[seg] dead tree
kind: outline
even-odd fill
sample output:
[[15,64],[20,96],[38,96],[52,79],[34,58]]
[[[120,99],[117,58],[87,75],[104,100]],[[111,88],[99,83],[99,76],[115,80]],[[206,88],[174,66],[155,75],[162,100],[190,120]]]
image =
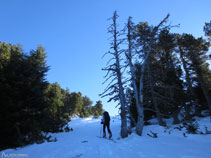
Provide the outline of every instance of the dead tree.
[[123,85],[122,69],[123,67],[121,64],[121,59],[122,61],[121,55],[123,52],[123,51],[119,49],[120,44],[122,44],[123,40],[119,39],[120,35],[121,35],[119,31],[117,29],[117,23],[116,23],[118,16],[116,11],[115,11],[112,18],[111,19],[113,23],[112,24],[108,29],[108,34],[109,32],[112,36],[111,47],[111,51],[108,52],[104,55],[109,54],[113,57],[108,61],[108,62],[106,67],[103,69],[101,70],[107,71],[107,73],[105,77],[106,79],[104,83],[108,81],[110,81],[105,90],[101,95],[103,97],[107,96],[112,97],[108,100],[110,101],[112,100],[116,101],[119,101],[121,113],[120,112],[121,120],[121,137],[124,138],[128,136],[127,122],[126,113],[126,102],[124,90]]

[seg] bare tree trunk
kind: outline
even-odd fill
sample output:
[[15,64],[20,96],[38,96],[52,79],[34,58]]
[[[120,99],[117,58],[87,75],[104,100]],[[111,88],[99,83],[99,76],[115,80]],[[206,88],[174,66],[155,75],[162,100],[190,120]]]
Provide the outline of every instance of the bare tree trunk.
[[[127,123],[126,111],[126,107],[125,102],[126,104],[125,96],[122,84],[122,78],[121,74],[120,69],[116,69],[118,70],[117,72],[118,82],[119,90],[119,94],[121,109],[121,115],[120,113],[121,117],[121,137],[124,138],[128,136]],[[119,59],[117,55],[116,57],[117,63],[116,61],[117,67],[121,67],[119,65]]]
[[127,26],[128,32],[128,50],[126,54],[127,60],[130,68],[131,76],[132,85],[135,97],[136,102],[136,106],[138,114],[138,118],[137,121],[138,119],[136,126],[136,130],[137,134],[141,136],[142,134],[144,123],[143,101],[142,104],[139,99],[138,92],[138,90],[136,82],[135,68],[132,61],[132,39],[131,35],[132,31],[132,26],[131,17],[129,17]]
[[117,14],[115,10],[113,18],[113,26],[114,30],[113,30],[114,46],[113,44],[114,53],[116,61],[116,73],[118,82],[119,92],[119,96],[121,108],[121,137],[124,138],[128,136],[127,124],[126,111],[126,103],[124,91],[123,87],[122,78],[120,62],[119,56],[120,54],[118,50],[117,37],[118,37],[116,21],[117,17]]

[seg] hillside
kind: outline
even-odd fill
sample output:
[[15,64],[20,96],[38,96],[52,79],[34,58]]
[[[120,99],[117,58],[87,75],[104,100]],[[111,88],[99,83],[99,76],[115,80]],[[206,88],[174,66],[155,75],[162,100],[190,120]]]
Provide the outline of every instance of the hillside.
[[[69,127],[73,128],[73,131],[60,133],[51,135],[57,138],[57,142],[46,142],[42,144],[37,144],[29,145],[25,147],[16,149],[17,150],[11,149],[5,150],[0,152],[1,157],[15,157],[42,158],[111,158],[109,157],[116,158],[210,158],[211,152],[211,135],[200,135],[186,134],[186,137],[184,137],[183,133],[185,129],[180,130],[174,129],[175,125],[168,128],[161,127],[155,124],[153,125],[145,126],[144,129],[143,135],[144,136],[140,137],[133,133],[126,139],[119,139],[120,125],[120,121],[117,117],[113,117],[111,121],[111,129],[113,133],[113,141],[107,139],[99,138],[101,130],[100,118],[96,119],[90,117],[85,119],[75,118],[69,123]],[[201,131],[204,131],[204,126],[207,126],[210,131],[211,128],[210,117],[204,118],[196,118],[200,125]],[[158,138],[153,138],[146,135],[152,132],[157,134]]]

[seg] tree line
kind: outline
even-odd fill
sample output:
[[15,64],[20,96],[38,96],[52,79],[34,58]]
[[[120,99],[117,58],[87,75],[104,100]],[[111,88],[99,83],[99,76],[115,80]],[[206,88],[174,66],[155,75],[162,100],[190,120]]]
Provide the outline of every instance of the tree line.
[[0,134],[0,150],[21,146],[33,143],[41,143],[45,140],[51,141],[47,135],[50,132],[59,132],[63,131],[65,127],[68,128],[67,124],[71,119],[72,116],[86,117],[92,115],[97,117],[102,115],[103,109],[102,101],[97,101],[93,107],[93,103],[88,96],[84,96],[79,92],[74,92],[70,93],[69,89],[63,90],[58,83],[51,84],[45,79],[49,68],[46,63],[46,54],[44,48],[40,45],[36,50],[32,50],[28,53],[24,53],[20,45],[14,45],[2,42],[0,42],[0,123],[1,127]]
[[[124,28],[120,30],[117,23],[118,17],[116,10],[110,19],[112,22],[107,32],[111,35],[110,42],[110,50],[104,55],[111,55],[106,67],[101,70],[106,71],[106,80],[107,86],[105,90],[101,95],[103,97],[110,97],[109,101],[113,100],[118,102],[120,106],[121,126],[121,137],[124,138],[128,136],[129,131],[127,118],[130,117],[130,127],[136,127],[136,131],[138,135],[142,135],[143,128],[149,119],[153,118],[157,118],[159,125],[165,126],[167,122],[162,118],[172,118],[175,124],[185,120],[190,120],[195,116],[202,116],[202,110],[211,110],[211,72],[209,63],[211,55],[209,53],[211,34],[211,21],[206,23],[204,27],[205,37],[201,37],[197,38],[190,34],[171,33],[171,29],[179,26],[173,26],[168,24],[169,14],[156,26],[150,25],[146,22],[140,22],[136,24],[132,21],[132,17],[129,17]],[[182,119],[178,118],[182,115]]]

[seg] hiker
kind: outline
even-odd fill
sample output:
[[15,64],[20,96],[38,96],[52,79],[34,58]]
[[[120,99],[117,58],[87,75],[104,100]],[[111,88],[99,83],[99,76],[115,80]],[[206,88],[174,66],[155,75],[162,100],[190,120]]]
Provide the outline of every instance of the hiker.
[[107,128],[109,135],[110,140],[112,138],[112,134],[110,130],[110,117],[108,112],[106,110],[103,114],[101,121],[101,124],[103,124],[103,136],[105,139],[106,135],[105,129],[107,126]]

